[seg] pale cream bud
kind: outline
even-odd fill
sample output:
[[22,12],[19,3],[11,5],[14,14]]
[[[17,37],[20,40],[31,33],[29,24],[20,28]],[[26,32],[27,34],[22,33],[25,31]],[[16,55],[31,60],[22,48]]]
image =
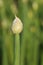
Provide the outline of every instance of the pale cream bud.
[[23,24],[19,18],[15,16],[15,18],[12,25],[12,32],[15,34],[21,33],[23,29]]

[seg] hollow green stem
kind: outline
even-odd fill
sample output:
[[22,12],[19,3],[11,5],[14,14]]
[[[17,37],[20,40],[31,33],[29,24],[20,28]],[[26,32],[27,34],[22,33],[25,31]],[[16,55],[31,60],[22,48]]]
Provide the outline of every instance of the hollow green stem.
[[14,65],[20,65],[20,38],[19,34],[16,34],[15,37],[15,61]]
[[8,65],[8,60],[7,55],[7,51],[5,43],[5,31],[3,31],[3,38],[4,36],[3,40],[4,44],[3,42],[3,54],[2,65]]
[[8,65],[7,53],[5,48],[3,46],[3,65]]

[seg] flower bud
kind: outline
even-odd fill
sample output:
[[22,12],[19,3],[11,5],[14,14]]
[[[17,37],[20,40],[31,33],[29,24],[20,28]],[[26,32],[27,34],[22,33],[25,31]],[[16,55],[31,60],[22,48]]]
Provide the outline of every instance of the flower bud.
[[18,17],[15,17],[15,18],[12,25],[12,31],[14,34],[18,34],[22,32],[23,28],[23,25],[21,21]]

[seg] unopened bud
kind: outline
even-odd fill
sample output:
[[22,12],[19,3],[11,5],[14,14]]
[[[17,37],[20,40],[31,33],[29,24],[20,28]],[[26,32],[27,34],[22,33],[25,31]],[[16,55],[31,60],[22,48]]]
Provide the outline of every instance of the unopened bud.
[[19,19],[16,15],[12,25],[12,31],[14,34],[18,34],[22,32],[23,28],[23,24],[20,19]]

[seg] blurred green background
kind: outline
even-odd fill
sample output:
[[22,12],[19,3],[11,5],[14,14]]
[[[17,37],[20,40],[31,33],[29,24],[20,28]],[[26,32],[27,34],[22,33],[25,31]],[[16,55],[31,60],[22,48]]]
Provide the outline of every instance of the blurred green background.
[[23,31],[20,35],[20,64],[18,65],[43,65],[43,0],[0,0],[0,65],[16,65],[14,64],[15,60],[15,55],[16,57],[15,52],[15,36],[12,32],[11,28],[13,20],[15,19],[15,15],[19,17],[23,23]]

